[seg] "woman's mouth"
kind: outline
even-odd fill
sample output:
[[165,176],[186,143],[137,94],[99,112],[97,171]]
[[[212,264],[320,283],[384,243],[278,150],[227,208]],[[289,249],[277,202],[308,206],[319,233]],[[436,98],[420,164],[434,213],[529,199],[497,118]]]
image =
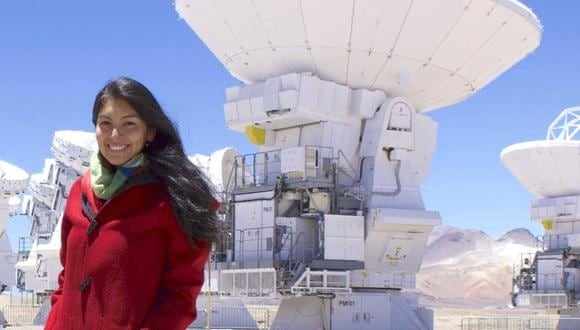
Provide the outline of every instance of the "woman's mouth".
[[128,145],[113,145],[109,144],[108,147],[111,151],[116,152],[121,152],[125,150],[130,146]]

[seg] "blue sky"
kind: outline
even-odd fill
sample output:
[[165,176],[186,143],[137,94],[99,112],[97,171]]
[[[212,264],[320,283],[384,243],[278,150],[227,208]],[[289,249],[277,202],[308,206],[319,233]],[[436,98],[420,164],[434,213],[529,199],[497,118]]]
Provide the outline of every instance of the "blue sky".
[[[65,129],[93,130],[90,115],[94,95],[105,82],[115,76],[126,75],[141,81],[152,90],[167,111],[178,124],[188,153],[208,153],[229,145],[244,153],[255,151],[242,135],[226,129],[222,109],[225,88],[238,84],[178,16],[170,1],[105,0],[92,2],[80,1],[64,1],[52,2],[33,0],[29,1],[3,1],[0,5],[0,142],[0,159],[16,164],[30,173],[41,171],[44,158],[51,157],[50,150],[53,131]],[[526,227],[536,234],[541,234],[539,226],[529,221],[528,209],[531,196],[500,163],[499,154],[503,148],[513,143],[544,138],[547,127],[563,108],[580,104],[580,20],[576,17],[580,10],[580,3],[576,0],[526,0],[526,4],[538,15],[544,27],[542,43],[535,53],[524,60],[465,102],[428,113],[439,123],[438,143],[429,176],[422,189],[427,209],[440,211],[445,224],[461,227],[481,229],[494,237],[516,227]],[[18,237],[24,235],[28,224],[24,217],[9,220],[7,228],[14,247]]]

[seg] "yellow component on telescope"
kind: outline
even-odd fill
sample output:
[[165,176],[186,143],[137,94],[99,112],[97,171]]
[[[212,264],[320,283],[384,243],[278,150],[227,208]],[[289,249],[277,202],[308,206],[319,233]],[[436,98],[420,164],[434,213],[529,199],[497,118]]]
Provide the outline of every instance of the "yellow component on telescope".
[[266,131],[265,129],[260,128],[253,125],[247,125],[245,129],[245,134],[250,143],[254,144],[255,145],[262,145],[265,143]]
[[541,222],[545,230],[552,230],[553,226],[553,221],[549,220],[542,220]]

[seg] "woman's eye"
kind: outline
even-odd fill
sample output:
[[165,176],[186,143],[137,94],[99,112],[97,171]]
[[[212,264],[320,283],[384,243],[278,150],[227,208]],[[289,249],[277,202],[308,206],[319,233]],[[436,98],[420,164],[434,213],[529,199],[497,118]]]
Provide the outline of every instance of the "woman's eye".
[[104,127],[109,126],[110,124],[110,122],[106,121],[101,121],[100,123],[99,121],[99,126]]
[[137,125],[133,122],[125,122],[124,125],[129,127]]

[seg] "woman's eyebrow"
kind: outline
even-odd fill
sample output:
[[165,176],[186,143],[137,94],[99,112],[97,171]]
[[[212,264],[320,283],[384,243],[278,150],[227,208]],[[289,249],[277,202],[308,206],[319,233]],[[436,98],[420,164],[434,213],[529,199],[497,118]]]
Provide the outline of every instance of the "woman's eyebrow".
[[[121,118],[121,119],[134,118],[138,118],[138,116],[137,115],[129,114],[131,115],[126,115],[122,117]],[[106,115],[98,115],[98,118],[107,119],[111,120],[111,117]]]

